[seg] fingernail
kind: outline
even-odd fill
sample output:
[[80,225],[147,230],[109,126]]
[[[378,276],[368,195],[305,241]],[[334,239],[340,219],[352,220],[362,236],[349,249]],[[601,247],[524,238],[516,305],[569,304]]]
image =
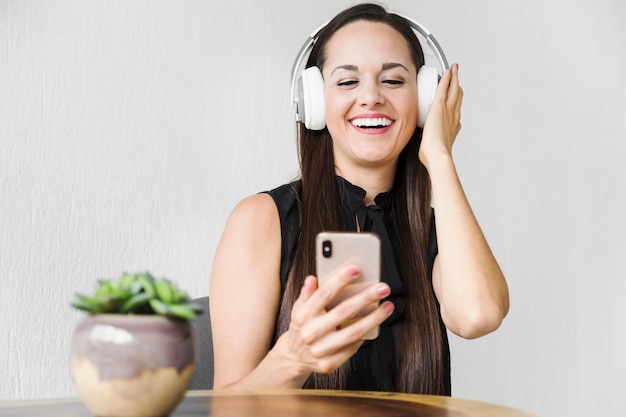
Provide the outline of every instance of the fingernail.
[[384,296],[385,296],[389,295],[390,291],[390,289],[388,285],[384,284],[380,284],[376,287],[376,291],[379,295]]
[[348,270],[348,274],[353,277],[357,277],[360,273],[359,269],[355,267],[350,267]]
[[394,310],[395,307],[393,303],[389,302],[387,302],[383,304],[383,308],[384,310],[387,314],[391,314]]

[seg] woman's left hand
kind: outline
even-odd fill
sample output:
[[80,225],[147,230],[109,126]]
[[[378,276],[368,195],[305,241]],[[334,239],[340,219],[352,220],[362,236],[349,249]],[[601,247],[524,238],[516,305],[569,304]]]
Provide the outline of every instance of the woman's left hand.
[[444,73],[438,85],[436,93],[428,113],[423,132],[422,141],[419,151],[419,156],[420,160],[430,172],[429,166],[433,159],[439,155],[451,156],[452,152],[452,147],[456,137],[461,128],[460,117],[460,112],[463,95],[463,91],[459,84],[458,75],[458,64],[453,64],[451,68]]

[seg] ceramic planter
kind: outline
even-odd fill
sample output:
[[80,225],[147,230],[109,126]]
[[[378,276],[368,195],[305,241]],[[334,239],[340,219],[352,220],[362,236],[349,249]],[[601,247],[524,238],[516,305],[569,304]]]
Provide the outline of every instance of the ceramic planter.
[[75,328],[72,344],[72,377],[83,402],[95,416],[122,417],[160,417],[168,415],[182,399],[186,392],[194,372],[195,363],[194,336],[189,322],[169,319],[161,316],[121,315],[91,315],[81,320]]

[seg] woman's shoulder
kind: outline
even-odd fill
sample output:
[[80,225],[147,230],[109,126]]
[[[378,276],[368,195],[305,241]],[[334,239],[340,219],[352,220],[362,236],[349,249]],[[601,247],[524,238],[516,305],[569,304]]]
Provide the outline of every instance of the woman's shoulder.
[[293,210],[297,205],[301,188],[301,181],[293,181],[267,191],[260,192],[246,197],[239,201],[233,210],[230,216],[230,221],[239,224],[253,224],[273,223],[280,218],[284,218],[285,214]]
[[230,217],[230,222],[234,222],[238,224],[257,224],[272,220],[277,217],[277,207],[272,198],[267,194],[260,193],[248,196],[239,201],[232,211]]
[[259,270],[279,271],[281,244],[281,238],[280,234],[281,226],[277,208],[270,196],[266,194],[255,194],[244,198],[233,208],[227,221],[214,258],[214,272],[215,276],[231,274],[223,272],[235,269],[239,258],[250,260],[253,264],[257,264]]

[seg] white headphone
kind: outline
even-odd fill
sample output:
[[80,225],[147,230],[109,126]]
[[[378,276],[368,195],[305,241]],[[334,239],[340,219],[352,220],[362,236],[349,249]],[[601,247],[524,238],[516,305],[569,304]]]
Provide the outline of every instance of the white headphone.
[[[313,48],[320,30],[326,26],[325,24],[312,33],[300,49],[292,68],[291,77],[291,97],[292,105],[295,109],[296,122],[305,124],[306,128],[312,130],[322,130],[326,126],[325,115],[324,83],[320,69],[315,66],[303,69]],[[437,86],[443,72],[449,68],[444,52],[430,31],[417,22],[404,16],[400,16],[407,21],[413,30],[420,34],[426,39],[428,47],[432,50],[438,62],[441,72],[432,66],[423,65],[419,68],[417,76],[418,102],[418,126],[423,128],[429,108],[434,98]]]

